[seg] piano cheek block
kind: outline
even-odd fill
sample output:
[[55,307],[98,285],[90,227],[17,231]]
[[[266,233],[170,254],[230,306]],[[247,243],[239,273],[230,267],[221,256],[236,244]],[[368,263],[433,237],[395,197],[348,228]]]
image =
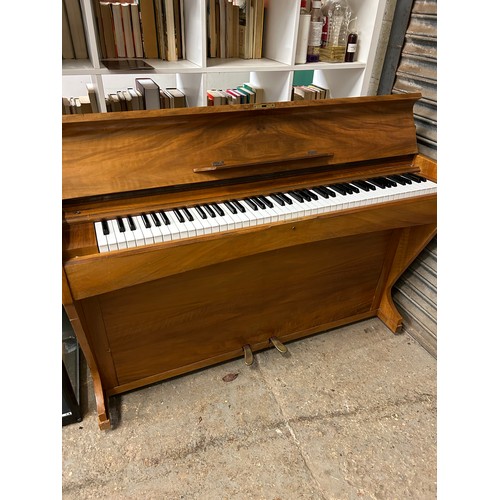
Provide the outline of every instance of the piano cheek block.
[[[240,358],[251,367],[260,350],[274,348],[285,358],[290,356],[286,343],[370,317],[379,317],[393,333],[401,329],[402,319],[391,298],[391,287],[436,233],[437,162],[418,154],[413,113],[419,93],[276,104],[260,109],[230,106],[217,109],[195,108],[127,113],[123,117],[118,113],[63,117],[63,302],[93,377],[99,428],[110,428],[109,397],[232,359]],[[213,159],[225,159],[223,164],[212,166]]]

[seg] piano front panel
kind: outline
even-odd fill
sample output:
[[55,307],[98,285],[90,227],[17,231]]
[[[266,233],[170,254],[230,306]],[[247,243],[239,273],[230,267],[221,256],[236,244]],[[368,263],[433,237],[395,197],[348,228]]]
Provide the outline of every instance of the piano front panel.
[[109,368],[108,354],[112,359],[118,385],[122,386],[161,373],[166,376],[190,365],[233,353],[242,354],[241,347],[246,344],[254,346],[276,336],[283,340],[312,329],[323,330],[336,321],[364,314],[376,315],[373,302],[393,231],[383,231],[372,234],[355,235],[337,240],[325,240],[267,252],[209,266],[101,295],[95,303],[90,298],[87,312],[98,308],[103,325],[98,336],[104,331],[109,352],[101,348],[102,363]]

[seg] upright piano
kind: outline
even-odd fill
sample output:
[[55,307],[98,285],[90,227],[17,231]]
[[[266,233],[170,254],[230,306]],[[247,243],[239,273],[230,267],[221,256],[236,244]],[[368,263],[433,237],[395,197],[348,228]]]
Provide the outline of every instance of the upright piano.
[[413,94],[262,104],[63,116],[62,133],[62,261],[63,303],[92,374],[100,429],[110,428],[109,397],[237,357],[251,365],[255,351],[275,347],[284,352],[286,342],[376,316],[393,332],[399,331],[403,321],[390,296],[393,284],[437,232],[437,163],[418,153],[412,107],[421,95]]

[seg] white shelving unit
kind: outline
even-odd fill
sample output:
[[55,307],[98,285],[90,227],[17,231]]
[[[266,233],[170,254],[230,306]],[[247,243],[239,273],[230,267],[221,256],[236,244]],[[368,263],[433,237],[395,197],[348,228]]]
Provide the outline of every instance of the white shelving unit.
[[353,97],[367,94],[382,22],[386,0],[349,0],[353,13],[357,18],[356,26],[359,36],[358,47],[355,63],[317,63],[295,64],[300,0],[267,0],[262,59],[213,59],[207,57],[206,0],[184,0],[185,37],[186,59],[175,62],[145,59],[155,69],[133,73],[110,71],[100,63],[94,17],[92,11],[92,0],[80,0],[86,28],[89,60],[62,60],[62,94],[67,97],[83,95],[87,93],[85,84],[92,82],[97,86],[101,111],[105,111],[104,95],[135,85],[135,78],[140,76],[153,78],[161,87],[177,87],[186,94],[188,106],[206,106],[206,90],[212,88],[228,88],[249,81],[264,88],[264,101],[269,102],[290,101],[293,78],[296,71],[313,70],[313,83],[329,89],[331,97]]

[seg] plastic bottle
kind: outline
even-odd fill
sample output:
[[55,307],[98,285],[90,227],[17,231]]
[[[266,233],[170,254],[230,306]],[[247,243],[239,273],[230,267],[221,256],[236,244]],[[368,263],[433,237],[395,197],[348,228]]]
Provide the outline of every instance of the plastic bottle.
[[319,53],[321,42],[321,37],[323,21],[323,18],[321,10],[321,0],[313,0],[311,14],[311,18],[307,54],[307,62],[319,62]]
[[320,53],[320,60],[328,62],[344,62],[347,43],[348,27],[351,16],[351,8],[346,0],[333,0],[324,4],[323,14],[328,18],[328,31],[326,43],[323,43]]
[[307,59],[308,40],[309,36],[311,16],[308,9],[307,4],[307,0],[301,0],[301,4],[299,22],[297,41],[297,45],[295,63],[298,64],[306,63]]

